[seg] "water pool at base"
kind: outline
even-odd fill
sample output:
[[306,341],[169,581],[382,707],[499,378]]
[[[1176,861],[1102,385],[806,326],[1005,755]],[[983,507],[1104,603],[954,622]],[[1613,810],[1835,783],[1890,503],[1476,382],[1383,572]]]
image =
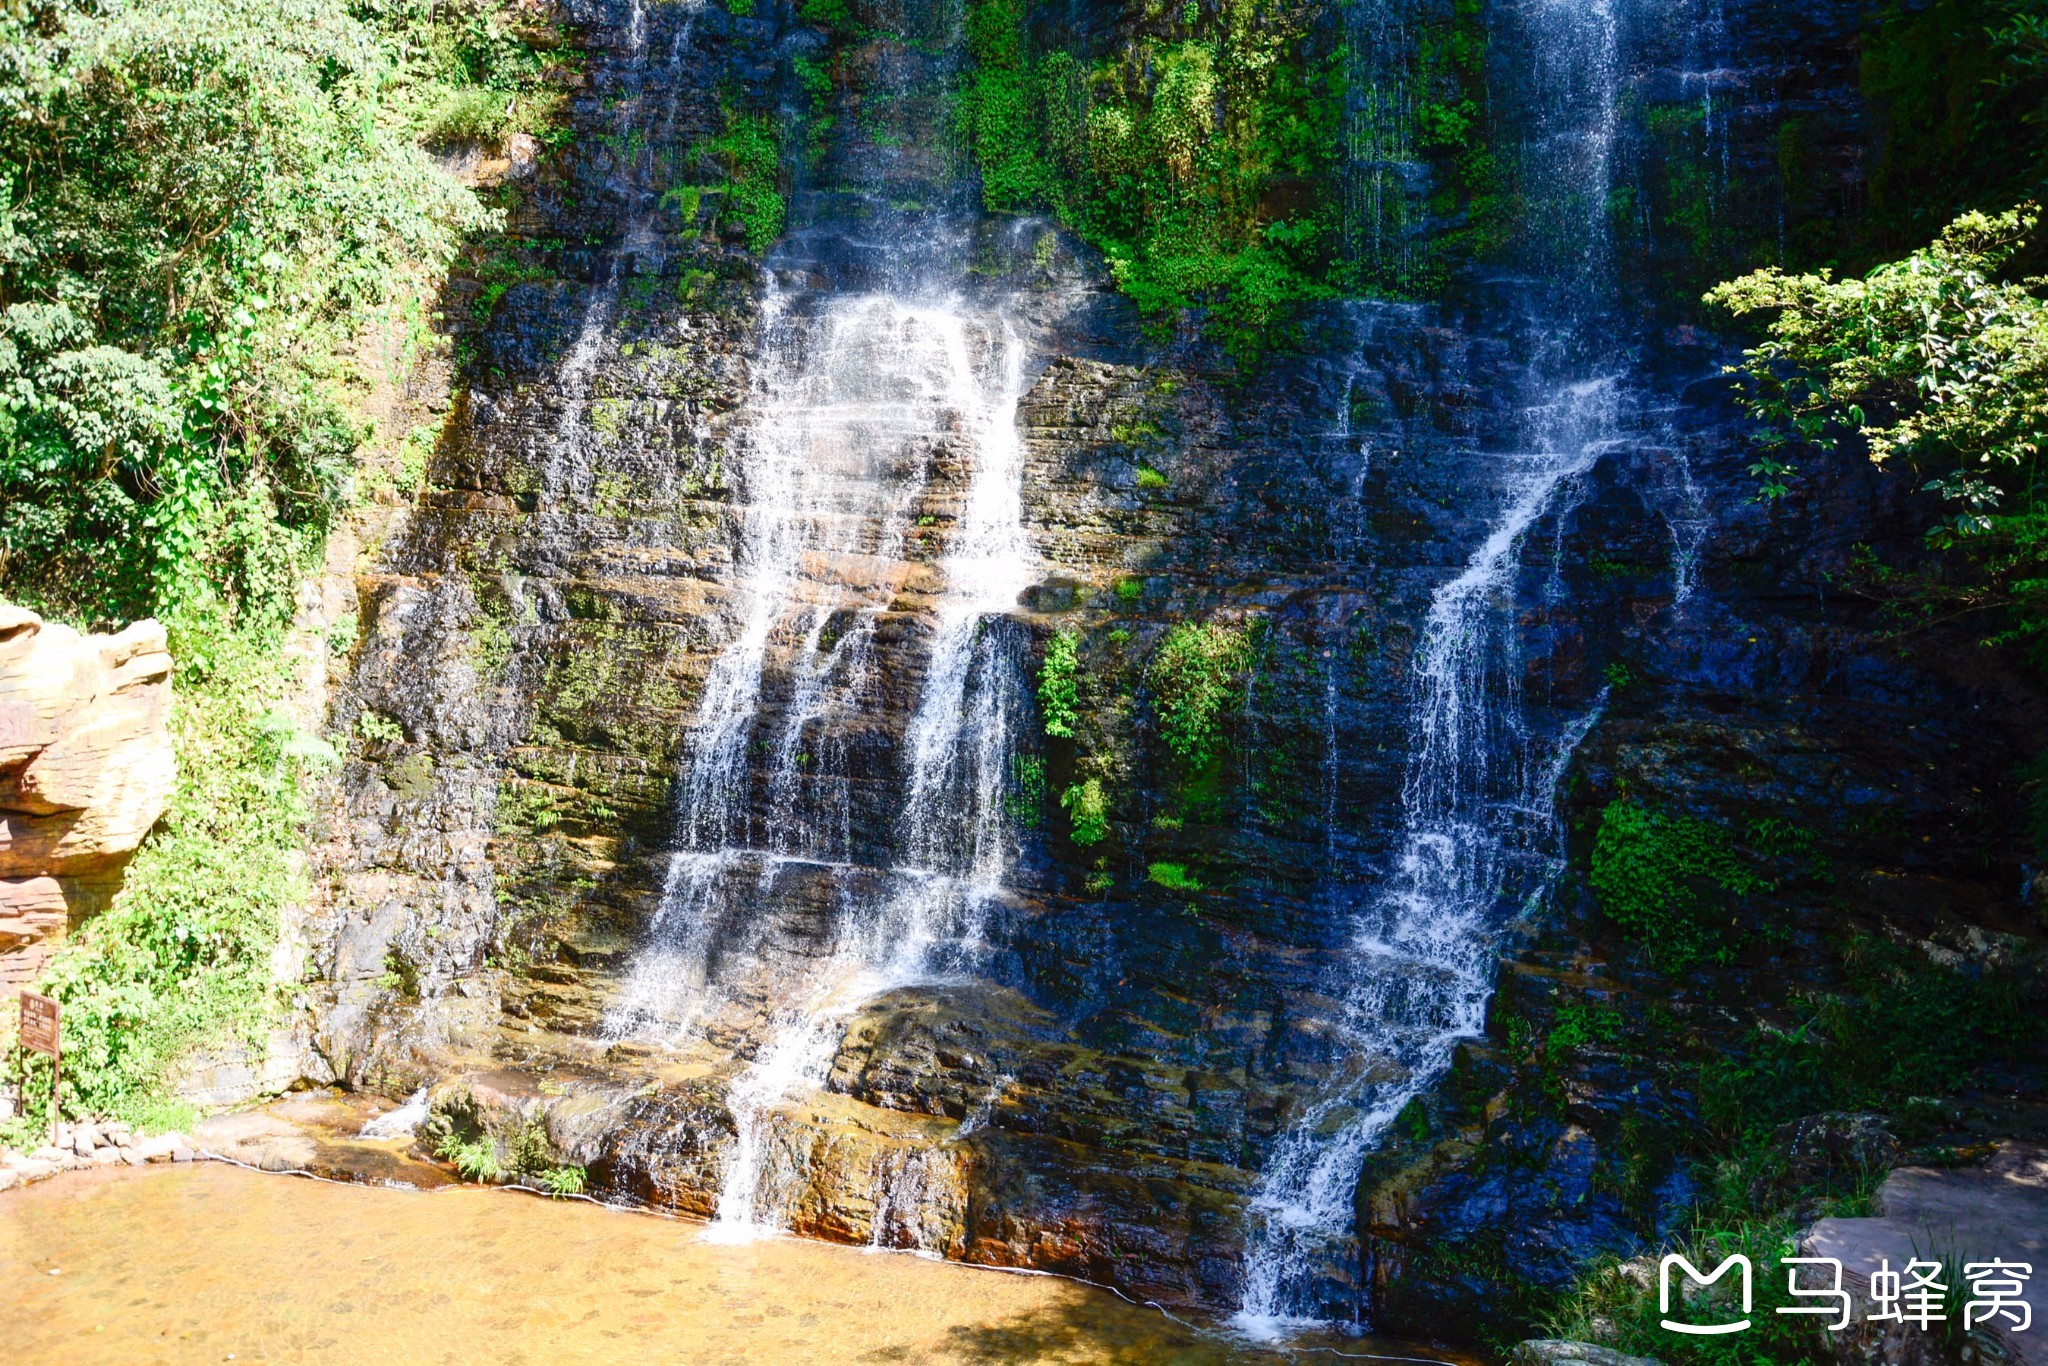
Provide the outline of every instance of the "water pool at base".
[[722,1246],[701,1239],[701,1226],[639,1214],[471,1188],[424,1192],[326,1183],[211,1164],[73,1174],[0,1197],[0,1339],[10,1366],[210,1362],[450,1363],[537,1366],[577,1363],[1159,1363],[1213,1366],[1287,1359],[1186,1328],[1155,1312],[1070,1282],[788,1239]]

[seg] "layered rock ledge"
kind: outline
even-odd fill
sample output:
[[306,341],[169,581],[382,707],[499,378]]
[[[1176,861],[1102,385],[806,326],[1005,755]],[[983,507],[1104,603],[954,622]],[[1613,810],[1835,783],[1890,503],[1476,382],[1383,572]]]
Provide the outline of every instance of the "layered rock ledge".
[[172,695],[171,662],[162,625],[145,619],[113,635],[85,635],[13,604],[0,602],[0,995],[11,996],[35,976],[73,927],[110,906],[134,851],[165,809],[175,781],[176,762],[167,724]]

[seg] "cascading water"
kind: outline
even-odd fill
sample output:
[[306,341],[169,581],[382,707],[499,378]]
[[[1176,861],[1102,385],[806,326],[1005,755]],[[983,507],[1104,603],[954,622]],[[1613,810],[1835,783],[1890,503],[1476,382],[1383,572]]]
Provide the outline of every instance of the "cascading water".
[[[999,887],[1007,856],[1002,800],[1013,724],[1023,704],[1021,680],[985,622],[1013,605],[1030,580],[1022,529],[1015,410],[1023,379],[1022,343],[1005,321],[983,401],[961,394],[977,457],[954,538],[940,569],[945,581],[923,688],[905,737],[907,797],[897,843],[901,858],[886,873],[880,892],[849,905],[831,958],[793,984],[798,997],[777,1011],[775,1031],[754,1062],[736,1077],[727,1095],[737,1132],[719,1193],[714,1229],[739,1234],[782,1228],[803,1163],[773,1160],[774,1110],[778,1103],[821,1085],[847,1016],[881,993],[970,964],[979,948],[982,910]],[[923,1245],[920,1220],[927,1154],[899,1152],[883,1178],[871,1239]],[[949,353],[964,383],[973,379],[957,327]]]
[[[846,291],[772,288],[765,307],[758,409],[745,443],[735,634],[711,669],[688,739],[676,843],[652,932],[607,1020],[607,1034],[682,1046],[706,1032],[749,1061],[731,1080],[726,1099],[737,1130],[725,1159],[715,1227],[733,1233],[781,1226],[802,1161],[775,1148],[777,1106],[820,1085],[849,1013],[879,993],[968,965],[976,955],[983,909],[999,887],[1010,849],[1003,813],[1012,730],[1026,699],[1008,636],[990,620],[1013,608],[1032,575],[1022,528],[1016,406],[1025,382],[1025,340],[999,300],[971,306],[958,290],[968,261],[960,223],[946,218],[895,226],[878,286]],[[900,813],[890,830],[856,794],[881,757],[864,737],[890,713],[889,694],[922,668],[922,682],[901,733]],[[775,942],[777,917],[762,908],[811,898],[832,917],[820,951]],[[952,522],[936,566],[917,558],[923,523]],[[899,1198],[876,1214],[902,1237],[918,1223]],[[922,1183],[915,1154],[899,1161],[903,1181]],[[928,632],[897,630],[906,614],[930,623]]]
[[1493,981],[1495,931],[1505,909],[1543,893],[1554,870],[1556,788],[1571,754],[1598,712],[1543,718],[1524,704],[1516,585],[1523,542],[1539,522],[1566,519],[1590,469],[1625,440],[1628,397],[1603,304],[1615,291],[1607,217],[1618,117],[1618,0],[1531,0],[1509,16],[1528,55],[1533,104],[1523,158],[1542,279],[1524,300],[1542,340],[1530,368],[1533,399],[1524,409],[1525,448],[1486,455],[1499,487],[1499,507],[1481,544],[1432,597],[1415,657],[1409,751],[1391,867],[1382,885],[1353,913],[1336,991],[1346,1006],[1334,1026],[1337,1060],[1328,1079],[1293,1118],[1267,1159],[1251,1203],[1238,1325],[1259,1336],[1328,1315],[1320,1284],[1346,1279],[1336,1265],[1351,1252],[1357,1181],[1366,1155],[1409,1101],[1444,1073],[1456,1042],[1481,1033]]
[[1332,1078],[1283,1133],[1262,1173],[1251,1207],[1239,1325],[1262,1335],[1314,1317],[1311,1286],[1350,1237],[1356,1181],[1366,1153],[1409,1100],[1441,1075],[1456,1041],[1480,1033],[1493,976],[1493,929],[1500,905],[1543,886],[1542,856],[1554,835],[1553,797],[1562,767],[1592,719],[1589,714],[1555,735],[1533,732],[1519,715],[1519,649],[1511,590],[1524,537],[1616,440],[1616,386],[1610,381],[1589,381],[1567,387],[1556,405],[1535,414],[1545,427],[1532,450],[1505,455],[1508,501],[1478,551],[1433,597],[1416,655],[1412,750],[1403,790],[1402,828],[1387,885],[1353,918],[1343,986],[1344,1014],[1335,1024],[1342,1058]]

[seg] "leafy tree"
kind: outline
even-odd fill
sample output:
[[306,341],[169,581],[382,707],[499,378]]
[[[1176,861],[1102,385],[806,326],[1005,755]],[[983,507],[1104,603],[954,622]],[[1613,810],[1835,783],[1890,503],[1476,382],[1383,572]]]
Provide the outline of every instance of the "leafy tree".
[[1947,507],[1928,533],[1932,544],[1962,550],[1977,568],[1975,579],[1922,604],[1931,613],[2008,609],[2008,633],[2034,635],[2048,625],[2048,504],[2044,504],[2040,457],[2048,431],[2048,304],[2040,277],[2011,278],[2005,272],[2039,222],[2039,208],[2027,205],[1996,215],[1972,212],[1958,218],[1929,246],[1856,279],[1764,269],[1714,288],[1706,299],[1740,316],[1770,313],[1764,341],[1747,351],[1740,371],[1750,410],[1766,422],[1755,466],[1766,500],[1784,496],[1795,473],[1790,442],[1831,453],[1852,432],[1866,444],[1871,460],[1911,467]]
[[[0,272],[0,571],[9,591],[61,614],[108,622],[205,596],[237,572],[204,543],[216,507],[250,487],[268,491],[280,527],[316,536],[344,494],[361,433],[341,391],[342,357],[364,325],[448,262],[463,235],[494,221],[476,196],[435,167],[420,139],[500,131],[553,107],[538,83],[542,57],[499,8],[461,3],[438,12],[372,6],[355,13],[334,0],[150,0],[118,7],[63,0],[0,16]],[[482,96],[499,115],[453,128],[439,112],[454,97]]]

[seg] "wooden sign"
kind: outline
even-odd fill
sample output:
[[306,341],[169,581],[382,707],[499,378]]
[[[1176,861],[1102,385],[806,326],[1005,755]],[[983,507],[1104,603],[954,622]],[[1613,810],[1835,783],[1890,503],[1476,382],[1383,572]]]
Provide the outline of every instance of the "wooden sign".
[[60,1006],[54,999],[24,990],[20,995],[20,1043],[23,1048],[56,1057],[60,1054]]

